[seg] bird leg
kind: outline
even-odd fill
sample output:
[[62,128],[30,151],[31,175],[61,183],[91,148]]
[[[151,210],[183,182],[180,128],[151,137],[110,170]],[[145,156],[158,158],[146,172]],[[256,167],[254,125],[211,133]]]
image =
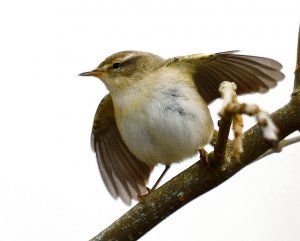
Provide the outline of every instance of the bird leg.
[[166,173],[169,169],[170,167],[170,165],[165,165],[165,169],[164,170],[156,182],[150,190],[150,192],[155,190]]
[[171,165],[165,165],[165,169],[164,170],[160,176],[151,189],[150,190],[147,186],[146,188],[147,190],[147,194],[141,195],[138,196],[138,200],[141,202],[144,202],[145,197],[147,196],[156,189],[162,179],[168,170],[169,170],[170,166]]

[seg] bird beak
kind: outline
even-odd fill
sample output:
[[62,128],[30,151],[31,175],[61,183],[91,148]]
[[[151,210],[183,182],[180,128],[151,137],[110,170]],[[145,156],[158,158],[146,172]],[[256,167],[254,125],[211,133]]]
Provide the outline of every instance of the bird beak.
[[100,78],[103,73],[103,72],[98,69],[96,69],[91,71],[80,73],[79,76],[91,76],[98,77]]

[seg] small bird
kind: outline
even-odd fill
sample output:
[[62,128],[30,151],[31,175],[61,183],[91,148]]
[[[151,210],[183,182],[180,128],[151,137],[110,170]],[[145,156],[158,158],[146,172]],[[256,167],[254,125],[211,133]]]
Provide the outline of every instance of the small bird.
[[109,56],[94,70],[80,74],[80,76],[95,76],[103,81],[109,92],[102,100],[96,112],[91,137],[91,144],[96,156],[102,178],[110,194],[115,198],[120,197],[125,204],[130,204],[132,199],[137,199],[138,196],[146,193],[146,184],[153,168],[157,163],[165,164],[167,168],[170,164],[181,161],[195,155],[199,149],[209,143],[214,131],[213,122],[207,105],[219,97],[218,88],[221,82],[226,81],[235,82],[237,86],[237,94],[243,94],[257,92],[262,93],[276,86],[277,82],[284,78],[284,74],[280,70],[283,66],[273,59],[263,57],[240,55],[233,51],[210,54],[197,54],[165,59],[151,53],[136,51],[122,51]]

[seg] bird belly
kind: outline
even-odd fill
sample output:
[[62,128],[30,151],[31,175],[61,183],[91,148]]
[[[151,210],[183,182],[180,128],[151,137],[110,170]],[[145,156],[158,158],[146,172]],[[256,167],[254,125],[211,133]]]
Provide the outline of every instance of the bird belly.
[[[160,163],[169,164],[183,160],[196,154],[199,148],[207,144],[211,140],[213,132],[213,123],[208,108],[195,89],[188,86],[184,88],[174,86],[168,89],[163,88],[155,91],[155,95],[138,102],[130,103],[122,103],[127,106],[116,111],[116,119],[118,128],[123,139],[130,151],[140,160],[153,165]],[[129,95],[126,100],[130,100]]]

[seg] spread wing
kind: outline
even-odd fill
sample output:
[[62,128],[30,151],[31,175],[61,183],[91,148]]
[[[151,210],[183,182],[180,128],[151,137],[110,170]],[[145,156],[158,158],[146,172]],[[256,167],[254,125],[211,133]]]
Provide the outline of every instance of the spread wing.
[[91,142],[92,148],[96,154],[98,164],[101,175],[107,189],[114,198],[120,197],[124,203],[129,204],[131,203],[131,199],[137,199],[138,195],[147,193],[145,185],[148,180],[151,170],[154,168],[137,159],[128,149],[122,139],[117,127],[114,112],[112,100],[110,95],[106,95],[99,105],[95,115],[91,138]]
[[235,82],[237,85],[237,94],[243,94],[255,92],[259,92],[262,93],[267,91],[267,90],[276,86],[278,81],[284,79],[284,75],[281,71],[282,65],[278,62],[272,59],[263,57],[251,56],[235,54],[236,51],[230,51],[228,52],[224,52],[213,54],[198,54],[172,58],[167,61],[167,66],[174,66],[179,67],[184,71],[186,71],[191,74],[200,94],[208,104],[220,97],[218,90],[220,83],[224,81]]

